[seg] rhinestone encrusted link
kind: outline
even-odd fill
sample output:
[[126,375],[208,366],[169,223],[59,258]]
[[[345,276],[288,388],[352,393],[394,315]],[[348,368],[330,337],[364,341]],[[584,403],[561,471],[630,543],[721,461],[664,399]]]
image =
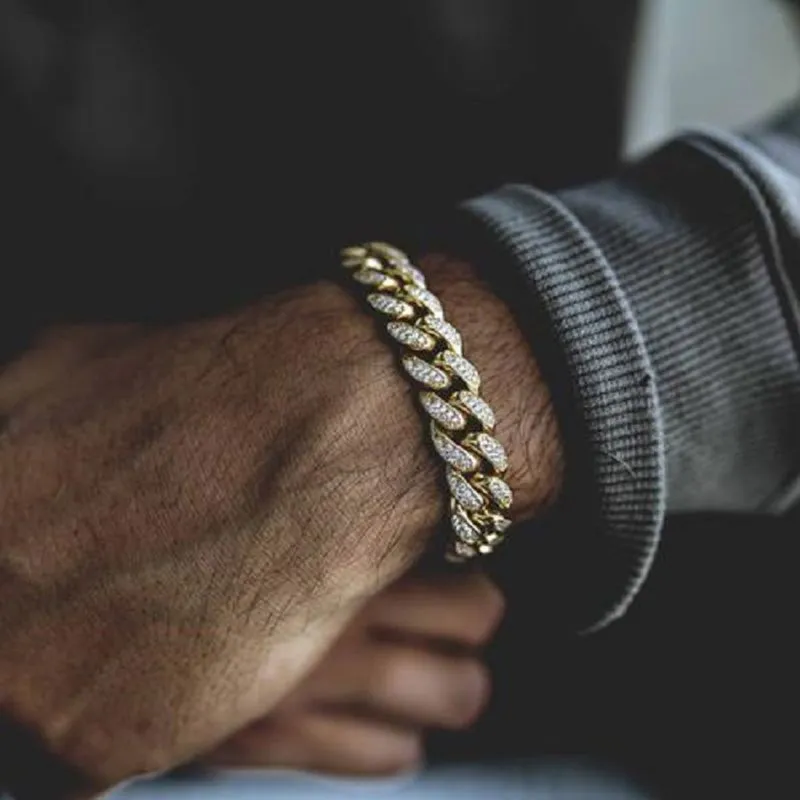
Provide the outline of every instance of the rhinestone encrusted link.
[[508,468],[508,461],[506,452],[502,445],[495,438],[484,432],[471,435],[464,441],[474,448],[491,464],[493,468],[503,473]]
[[467,420],[463,412],[455,408],[433,392],[422,392],[420,395],[420,402],[427,413],[444,428],[452,431],[461,430],[466,427]]
[[460,540],[468,544],[473,545],[479,542],[481,537],[479,528],[471,522],[464,511],[456,506],[451,515],[451,522],[453,529]]
[[468,511],[478,511],[483,507],[486,501],[483,495],[471,485],[469,481],[459,473],[448,466],[446,469],[446,479],[452,496],[457,503]]
[[504,510],[511,507],[513,500],[513,494],[511,489],[507,483],[502,479],[496,476],[490,476],[485,479],[485,485],[488,492],[492,498]]
[[479,458],[469,451],[457,444],[434,425],[432,427],[432,439],[435,449],[444,460],[452,467],[460,472],[467,473],[475,471],[479,466]]
[[402,358],[402,364],[409,375],[417,381],[433,389],[440,390],[448,387],[450,383],[450,379],[446,373],[416,356],[411,355],[407,355]]
[[445,320],[428,314],[420,323],[423,328],[431,333],[436,335],[442,339],[449,348],[459,355],[462,355],[462,340],[460,334],[454,326]]
[[358,282],[366,286],[373,287],[382,291],[396,290],[399,286],[398,280],[378,270],[367,268],[361,268],[353,272],[353,278]]
[[450,497],[450,525],[453,533],[448,541],[446,557],[449,561],[460,562],[491,553],[502,543],[511,521],[507,515],[513,501],[512,489],[504,478],[509,459],[501,443],[492,435],[496,422],[494,411],[480,395],[481,380],[476,366],[464,356],[462,338],[458,330],[446,320],[441,302],[427,287],[424,273],[399,249],[384,242],[374,242],[342,249],[342,263],[356,283],[364,287],[367,302],[384,320],[387,332],[397,345],[403,368],[420,387],[419,400],[422,409],[429,418],[432,446],[444,462],[446,482]]
[[414,309],[410,304],[402,300],[387,294],[381,293],[372,293],[367,296],[367,301],[376,311],[398,319],[411,319],[414,315]]
[[418,327],[410,323],[401,321],[392,321],[387,324],[387,330],[392,337],[400,343],[417,351],[430,351],[436,346],[436,342],[435,338]]
[[453,373],[461,379],[471,392],[475,393],[480,389],[480,377],[478,372],[474,365],[464,357],[447,350],[441,353],[437,358],[437,363],[448,368]]
[[480,397],[468,391],[459,391],[451,398],[451,402],[458,405],[474,416],[480,423],[485,430],[490,431],[494,429],[496,422],[494,413],[490,406]]
[[433,293],[426,289],[415,285],[404,287],[404,293],[406,297],[423,306],[434,316],[443,319],[444,315],[443,309],[441,303]]

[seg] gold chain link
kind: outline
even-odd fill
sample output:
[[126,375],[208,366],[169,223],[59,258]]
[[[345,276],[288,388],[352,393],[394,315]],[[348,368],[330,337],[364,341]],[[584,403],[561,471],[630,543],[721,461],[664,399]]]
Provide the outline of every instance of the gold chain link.
[[402,251],[381,241],[342,249],[342,264],[365,290],[367,303],[386,321],[387,332],[400,345],[402,366],[420,387],[419,403],[429,418],[433,447],[445,463],[447,483],[450,493],[450,519],[453,535],[448,543],[447,559],[459,562],[490,553],[502,542],[510,521],[506,515],[512,503],[512,492],[504,478],[508,462],[505,450],[492,434],[495,423],[494,412],[479,395],[480,379],[477,369],[464,357],[460,333],[446,320],[440,300],[427,289],[424,275]]

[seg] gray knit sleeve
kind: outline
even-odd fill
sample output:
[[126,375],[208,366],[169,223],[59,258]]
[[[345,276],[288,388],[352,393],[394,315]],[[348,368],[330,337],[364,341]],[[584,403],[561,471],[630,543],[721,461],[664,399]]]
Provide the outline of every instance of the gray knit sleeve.
[[642,584],[656,551],[664,512],[704,510],[781,511],[795,499],[800,468],[800,352],[796,303],[800,271],[800,143],[784,120],[782,129],[770,124],[741,137],[702,131],[681,136],[609,181],[549,195],[526,186],[509,186],[465,203],[461,211],[465,229],[477,230],[491,246],[479,259],[491,261],[490,282],[516,286],[512,304],[522,321],[542,316],[569,386],[556,394],[565,431],[568,467],[574,476],[568,503],[582,508],[581,522],[593,531],[573,543],[574,560],[582,560],[581,542],[589,544],[596,576],[579,618],[582,629],[599,627],[622,614]]

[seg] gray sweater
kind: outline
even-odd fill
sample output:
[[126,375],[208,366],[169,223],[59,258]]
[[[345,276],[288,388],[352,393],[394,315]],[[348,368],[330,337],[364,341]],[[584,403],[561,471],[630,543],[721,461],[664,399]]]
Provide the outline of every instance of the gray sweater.
[[571,471],[559,534],[572,563],[591,562],[575,574],[593,577],[575,587],[567,574],[560,577],[563,592],[583,596],[573,615],[577,627],[591,631],[622,615],[640,588],[656,555],[664,513],[706,510],[784,512],[800,491],[800,333],[797,303],[800,286],[800,105],[763,126],[737,136],[710,131],[687,132],[607,181],[550,195],[523,184],[508,186],[465,203],[460,212],[461,233],[470,235],[474,261],[492,263],[492,280],[515,307],[522,324],[544,319],[547,325],[531,328],[535,351],[540,340],[550,338],[545,360],[555,380],[560,373],[570,376],[556,391]]

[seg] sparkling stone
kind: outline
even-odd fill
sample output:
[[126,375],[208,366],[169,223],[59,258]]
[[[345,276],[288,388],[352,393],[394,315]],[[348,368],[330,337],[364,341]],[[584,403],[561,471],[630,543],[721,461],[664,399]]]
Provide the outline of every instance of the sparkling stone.
[[448,322],[433,315],[428,315],[422,321],[422,326],[430,332],[439,336],[447,345],[452,350],[460,355],[462,352],[462,340],[460,335],[456,328]]
[[376,310],[380,312],[396,318],[408,318],[413,317],[414,311],[411,305],[390,295],[378,293],[372,293],[367,296],[368,303]]
[[395,290],[399,288],[399,283],[393,278],[380,271],[369,268],[363,268],[356,270],[353,274],[353,278],[360,283],[367,286],[375,287],[384,291],[391,290]]
[[452,495],[459,504],[468,511],[476,511],[482,508],[485,502],[483,496],[459,473],[449,467],[446,470],[446,477],[449,488]]
[[447,350],[442,352],[437,358],[438,362],[442,365],[446,366],[466,384],[470,391],[477,392],[480,386],[480,377],[477,370],[472,363],[465,358],[451,351]]
[[431,350],[435,347],[436,343],[435,339],[429,334],[412,324],[405,322],[392,321],[387,324],[387,329],[390,335],[399,342],[415,350],[422,351],[427,351]]
[[480,540],[480,531],[466,516],[462,511],[458,510],[451,515],[451,522],[453,529],[460,540],[469,544],[474,544]]
[[435,449],[446,462],[455,469],[461,472],[473,472],[479,467],[479,459],[473,454],[454,442],[433,424],[432,429],[432,439]]
[[434,366],[415,356],[407,355],[402,358],[402,364],[410,376],[419,382],[433,389],[441,389],[445,388],[449,385],[450,380],[446,373]]
[[403,263],[408,261],[407,255],[397,248],[385,242],[372,242],[368,244],[370,249],[381,257],[396,263]]
[[471,558],[477,555],[477,551],[471,546],[461,541],[456,541],[454,544],[454,552],[459,556],[463,558]]
[[486,544],[481,544],[478,548],[479,552],[484,555],[488,555],[492,553],[494,549],[492,545]]
[[501,514],[497,513],[487,513],[481,511],[475,513],[476,524],[480,525],[483,532],[482,538],[485,543],[494,547],[500,544],[504,538],[503,534],[509,527],[512,524],[510,520]]
[[478,433],[470,438],[469,444],[475,447],[490,463],[495,469],[501,472],[507,469],[507,456],[504,448],[499,442],[487,433]]
[[481,424],[487,430],[492,430],[496,422],[494,413],[490,406],[480,397],[468,391],[459,391],[452,400],[473,415]]
[[344,248],[339,252],[342,260],[342,266],[346,268],[351,268],[360,267],[367,255],[367,251],[364,247],[358,246]]
[[511,520],[503,517],[498,517],[494,522],[494,527],[497,532],[501,534],[507,530],[511,525]]
[[443,427],[449,430],[460,430],[466,427],[466,417],[462,412],[452,406],[437,395],[430,392],[422,392],[420,395],[420,401],[423,407],[430,416]]
[[340,251],[340,255],[343,259],[348,258],[364,258],[367,254],[366,248],[362,246],[350,246],[344,248]]
[[405,295],[417,303],[423,306],[435,317],[444,318],[443,309],[439,300],[434,294],[427,290],[418,286],[413,285],[405,287]]
[[507,509],[511,506],[513,499],[512,491],[506,482],[500,478],[495,476],[490,476],[485,479],[485,486],[490,495],[502,509]]
[[424,275],[417,267],[407,262],[400,263],[390,259],[391,271],[400,277],[405,281],[412,284],[421,289],[425,289],[426,284]]
[[372,269],[379,271],[383,271],[384,265],[380,259],[370,255],[365,258],[363,262],[363,265],[365,268]]

